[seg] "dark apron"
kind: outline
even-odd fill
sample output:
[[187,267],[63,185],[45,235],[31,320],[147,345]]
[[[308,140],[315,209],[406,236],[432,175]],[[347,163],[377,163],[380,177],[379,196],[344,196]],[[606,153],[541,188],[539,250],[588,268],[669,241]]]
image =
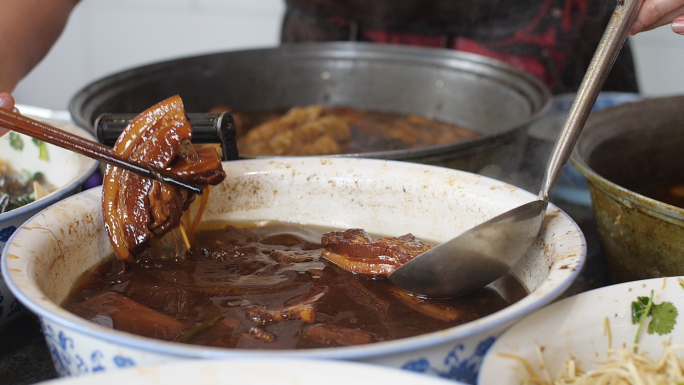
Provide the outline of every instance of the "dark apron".
[[[447,48],[479,54],[506,62],[533,74],[545,82],[555,94],[576,91],[615,7],[615,1],[597,0],[287,0],[287,11],[283,22],[281,39],[282,43],[312,41],[359,41]],[[604,87],[605,91],[638,92],[631,50],[626,42]]]

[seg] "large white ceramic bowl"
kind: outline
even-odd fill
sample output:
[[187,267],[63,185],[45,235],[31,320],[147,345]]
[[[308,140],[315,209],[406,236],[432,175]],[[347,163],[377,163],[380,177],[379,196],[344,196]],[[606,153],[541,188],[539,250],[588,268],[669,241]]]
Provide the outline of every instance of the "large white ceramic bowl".
[[247,384],[270,385],[374,385],[385,383],[396,385],[458,385],[459,383],[442,379],[364,363],[302,359],[266,359],[245,359],[193,360],[140,367],[128,368],[124,370],[105,372],[89,376],[70,377],[43,382],[42,385],[89,385],[95,383],[99,385],[144,385],[153,384],[176,385],[242,385]]
[[543,350],[542,357],[551,378],[556,378],[564,369],[566,363],[572,356],[582,370],[587,371],[599,367],[601,361],[605,361],[609,342],[608,335],[604,330],[604,323],[607,316],[609,322],[612,348],[633,346],[638,326],[632,324],[631,303],[641,296],[649,297],[654,290],[654,304],[669,300],[678,310],[679,314],[673,331],[667,335],[648,334],[644,327],[639,340],[640,348],[653,359],[659,358],[663,351],[663,343],[684,344],[684,290],[675,277],[668,277],[629,282],[597,289],[564,299],[531,314],[509,329],[499,338],[486,355],[480,371],[478,384],[519,385],[527,373],[517,362],[500,354],[513,354],[527,361],[539,375],[544,377],[535,342]]
[[[2,251],[13,232],[27,220],[44,208],[80,190],[81,186],[97,167],[98,162],[84,156],[47,144],[48,160],[41,160],[39,156],[39,148],[32,142],[31,138],[18,134],[21,145],[15,144],[11,145],[10,134],[0,137],[0,160],[9,165],[17,172],[26,171],[31,174],[42,172],[48,182],[57,189],[52,193],[23,207],[0,214],[0,251]],[[9,320],[18,315],[21,307],[5,284],[0,273],[0,331],[9,324]],[[61,129],[89,139],[96,140],[88,132],[71,124],[59,121],[42,119],[47,123]]]
[[[586,255],[585,240],[577,225],[556,207],[551,206],[539,238],[513,272],[531,292],[527,297],[492,315],[457,327],[415,337],[360,346],[322,349],[277,351],[232,350],[187,345],[150,339],[104,328],[59,308],[77,276],[112,253],[102,222],[100,189],[93,189],[59,203],[35,217],[13,236],[3,254],[2,268],[15,295],[42,320],[42,326],[58,371],[63,375],[76,375],[102,368],[107,370],[124,366],[153,364],[183,358],[268,357],[305,357],[364,361],[427,373],[473,383],[482,357],[497,337],[516,320],[550,302],[564,291],[579,272]],[[359,227],[376,234],[399,235],[411,232],[418,237],[438,241],[447,239],[502,212],[537,198],[528,192],[492,179],[456,170],[401,162],[345,158],[313,158],[252,159],[223,163],[228,178],[212,190],[204,220],[259,220],[265,219],[342,228]]]

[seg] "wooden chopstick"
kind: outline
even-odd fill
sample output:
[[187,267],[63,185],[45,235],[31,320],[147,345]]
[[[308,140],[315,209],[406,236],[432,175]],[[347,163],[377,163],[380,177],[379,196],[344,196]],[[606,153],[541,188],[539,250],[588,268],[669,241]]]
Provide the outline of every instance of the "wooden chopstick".
[[165,182],[188,190],[196,194],[202,195],[203,191],[201,187],[178,180],[165,171],[152,170],[143,165],[125,159],[108,147],[96,142],[74,135],[51,126],[5,109],[0,108],[0,125],[8,129],[57,146],[132,172],[148,178]]

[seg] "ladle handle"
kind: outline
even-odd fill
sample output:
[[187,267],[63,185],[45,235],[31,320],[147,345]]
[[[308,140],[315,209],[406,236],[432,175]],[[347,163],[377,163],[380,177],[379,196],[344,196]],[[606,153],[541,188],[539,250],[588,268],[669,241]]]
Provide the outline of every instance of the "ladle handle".
[[570,110],[560,135],[555,144],[544,175],[538,199],[548,201],[550,190],[556,182],[569,158],[601,89],[622,47],[643,0],[618,0],[616,8],[602,37],[577,93]]

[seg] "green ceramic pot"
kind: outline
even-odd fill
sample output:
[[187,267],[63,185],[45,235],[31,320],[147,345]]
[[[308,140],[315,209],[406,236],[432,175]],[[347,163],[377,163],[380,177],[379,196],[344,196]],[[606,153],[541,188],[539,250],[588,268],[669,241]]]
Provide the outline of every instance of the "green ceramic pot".
[[611,279],[617,282],[667,276],[684,275],[684,210],[644,196],[643,192],[653,188],[684,180],[684,96],[644,100],[613,107],[593,113],[590,117],[571,157],[571,162],[588,181],[597,228]]

